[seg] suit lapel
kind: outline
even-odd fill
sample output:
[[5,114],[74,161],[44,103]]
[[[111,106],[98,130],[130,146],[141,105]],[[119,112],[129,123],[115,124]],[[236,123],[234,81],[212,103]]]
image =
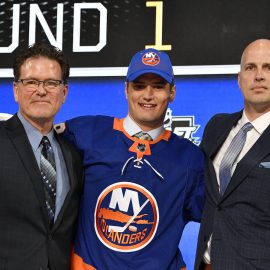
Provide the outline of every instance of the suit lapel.
[[254,167],[259,165],[260,161],[270,153],[270,124],[268,127],[260,137],[254,145],[248,152],[241,160],[238,164],[233,175],[231,180],[226,190],[222,199],[225,199],[237,186],[241,184],[241,182],[245,180],[246,177],[249,173]]
[[213,160],[218,152],[219,151],[231,130],[237,123],[239,119],[240,119],[242,115],[242,111],[226,116],[230,118],[228,118],[223,122],[217,123],[216,129],[213,131],[212,130],[209,132],[212,132],[215,134],[212,139],[209,143],[210,143],[212,147],[210,149],[209,153],[209,157]]
[[216,155],[222,146],[232,128],[238,121],[242,115],[242,111],[230,115],[226,115],[223,119],[219,119],[215,124],[214,122],[214,128],[207,130],[206,138],[207,142],[203,143],[204,147],[204,150],[209,158],[208,170],[209,176],[210,181],[207,182],[207,187],[209,195],[216,202],[220,200],[220,196],[216,173],[213,165],[213,161]]
[[73,171],[74,166],[72,162],[72,156],[70,150],[69,151],[70,148],[61,136],[60,136],[55,133],[56,138],[61,148],[62,153],[64,158],[68,174],[69,179],[70,187],[60,211],[58,215],[55,223],[53,227],[53,230],[55,230],[61,222],[62,219],[65,211],[69,204],[76,182],[75,183],[74,169]]
[[210,176],[209,179],[211,179],[211,181],[207,181],[207,186],[208,196],[210,196],[211,197],[213,201],[217,203],[220,199],[220,196],[219,189],[215,172],[214,167],[212,161],[209,161],[208,168],[208,172]]
[[7,134],[12,142],[27,172],[32,183],[41,207],[46,223],[49,226],[48,216],[45,204],[45,198],[42,183],[40,171],[37,162],[25,131],[20,121],[16,115],[11,118],[12,119],[7,120]]

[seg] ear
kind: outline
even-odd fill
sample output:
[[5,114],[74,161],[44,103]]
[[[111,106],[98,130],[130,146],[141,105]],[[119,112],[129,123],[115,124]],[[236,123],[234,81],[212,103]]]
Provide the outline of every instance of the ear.
[[176,92],[176,86],[174,85],[170,90],[169,98],[169,102],[173,102],[175,98]]
[[17,84],[14,80],[13,85],[13,92],[15,101],[18,102],[18,90],[19,92]]
[[68,93],[69,87],[68,89],[68,84],[65,84],[63,90],[63,100],[62,102],[63,104],[66,100]]
[[238,74],[238,86],[241,90],[241,85],[240,87],[241,83],[241,71],[239,71]]
[[128,82],[125,82],[125,96],[127,100],[128,98]]

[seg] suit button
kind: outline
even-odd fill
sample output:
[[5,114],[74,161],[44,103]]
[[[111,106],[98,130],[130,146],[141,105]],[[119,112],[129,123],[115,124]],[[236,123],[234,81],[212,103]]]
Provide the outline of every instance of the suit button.
[[222,208],[219,204],[216,209],[218,210],[216,211],[221,211],[222,209]]
[[53,238],[51,234],[49,234],[48,237],[49,240],[51,241]]

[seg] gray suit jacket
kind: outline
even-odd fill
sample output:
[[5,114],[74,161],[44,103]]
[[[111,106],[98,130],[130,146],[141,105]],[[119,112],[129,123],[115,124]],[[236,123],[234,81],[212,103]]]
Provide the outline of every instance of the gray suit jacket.
[[202,269],[202,258],[208,241],[212,233],[211,258],[212,270],[251,270],[255,269],[266,270],[270,270],[270,128],[269,126],[250,150],[242,159],[237,166],[230,182],[222,198],[219,193],[217,181],[212,161],[221,147],[233,126],[235,125],[242,115],[242,111],[234,114],[220,114],[213,117],[206,126],[201,146],[207,156],[206,175],[206,202],[199,234],[195,266],[195,270]]
[[35,270],[46,270],[49,263],[51,270],[68,270],[69,268],[71,247],[73,238],[77,213],[82,186],[82,171],[81,158],[75,149],[63,139],[56,135],[56,137],[60,145],[67,167],[70,183],[70,188],[58,217],[52,228],[49,225],[48,215],[46,210],[44,194],[40,172],[36,160],[24,129],[16,114],[9,120],[0,122],[0,270],[16,270],[20,269]]

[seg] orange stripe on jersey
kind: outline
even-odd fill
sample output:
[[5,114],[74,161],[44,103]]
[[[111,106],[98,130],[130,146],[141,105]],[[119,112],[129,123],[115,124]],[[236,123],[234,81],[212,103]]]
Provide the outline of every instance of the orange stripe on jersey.
[[[138,141],[140,139],[131,136],[124,130],[123,125],[124,118],[120,119],[116,118],[114,118],[114,122],[113,129],[123,132],[128,138],[134,141]],[[171,131],[165,130],[164,130],[157,139],[153,140],[154,141],[149,141],[148,140],[149,144],[154,144],[158,142],[163,139],[164,140],[168,141],[171,135]]]
[[71,270],[98,270],[90,265],[86,264],[80,256],[79,256],[73,251],[71,255]]

